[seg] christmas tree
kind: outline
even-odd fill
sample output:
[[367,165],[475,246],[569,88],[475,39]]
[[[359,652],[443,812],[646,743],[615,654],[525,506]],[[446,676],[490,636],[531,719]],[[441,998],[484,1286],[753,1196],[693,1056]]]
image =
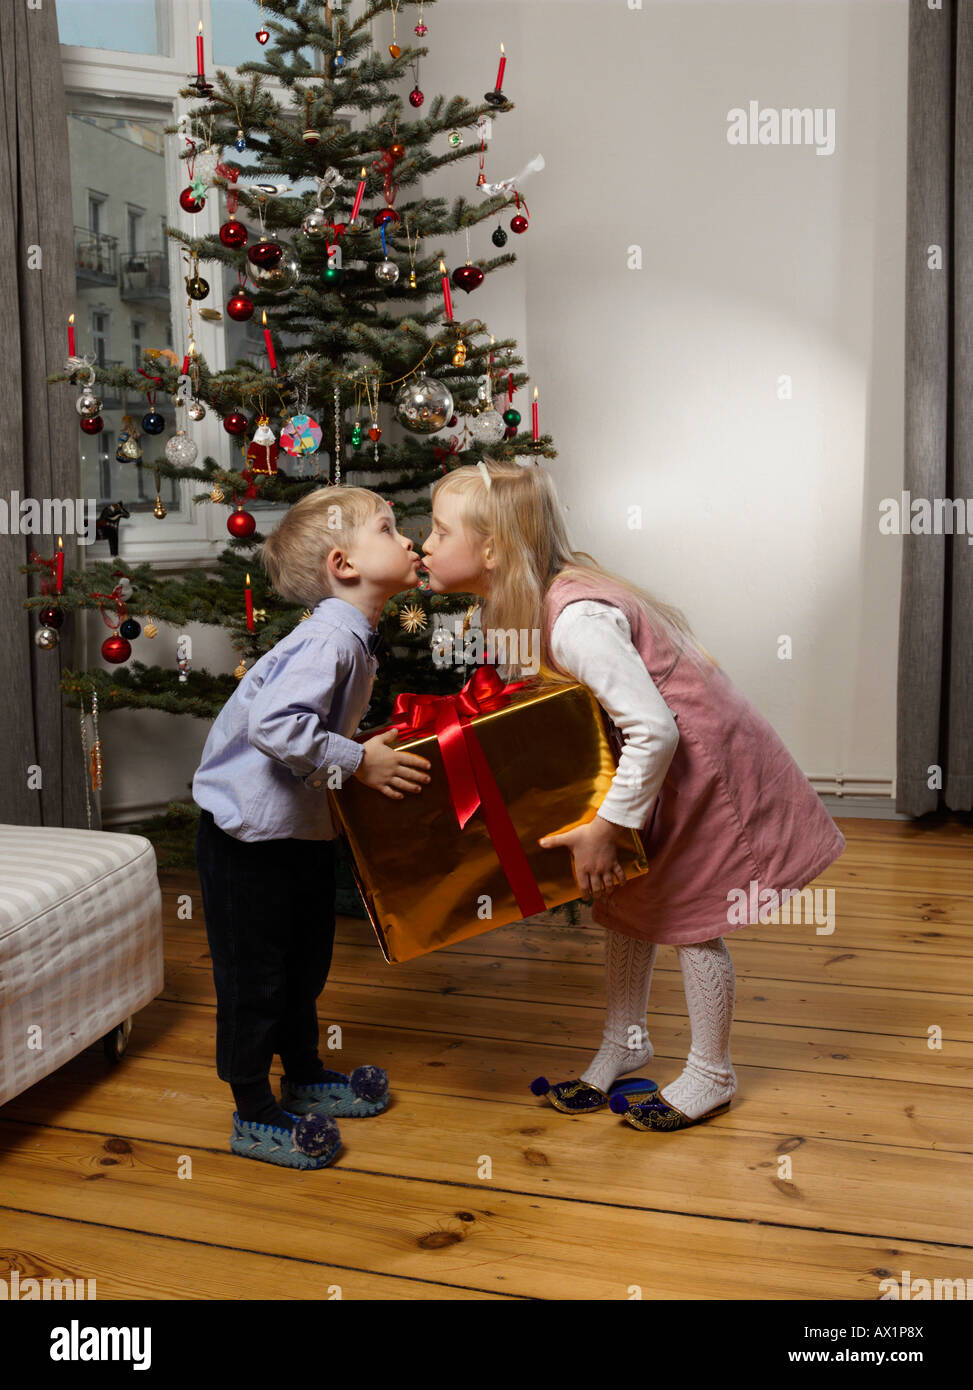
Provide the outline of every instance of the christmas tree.
[[[101,395],[138,392],[146,397],[140,420],[126,416],[117,454],[155,476],[159,524],[165,524],[160,478],[192,479],[198,504],[229,506],[227,545],[214,568],[160,576],[149,563],[126,564],[118,549],[112,507],[103,509],[98,532],[112,539],[112,558],[55,577],[56,559],[38,558],[28,569],[42,577],[41,592],[26,604],[40,613],[39,646],[56,646],[58,626],[76,610],[98,608],[112,631],[101,652],[112,669],[65,670],[61,685],[70,704],[96,697],[101,714],[123,707],[149,708],[213,719],[247,669],[304,616],[269,589],[254,550],[264,540],[245,504],[252,498],[289,506],[313,489],[341,483],[370,486],[393,505],[399,527],[420,545],[429,523],[429,487],[446,470],[484,457],[556,456],[550,440],[513,407],[513,393],[527,382],[513,339],[493,341],[483,320],[455,315],[452,289],[464,300],[489,275],[515,260],[498,214],[505,213],[515,234],[527,230],[526,206],[517,184],[540,161],[497,185],[485,181],[478,122],[515,110],[502,91],[504,56],[493,88],[477,103],[420,92],[416,63],[429,49],[395,42],[399,0],[378,0],[361,11],[299,0],[263,0],[251,62],[206,76],[200,41],[196,76],[181,93],[194,101],[189,116],[167,130],[183,144],[187,183],[178,200],[190,218],[212,199],[226,200],[219,235],[194,236],[173,225],[165,230],[184,247],[188,353],[181,365],[171,349],[147,348],[141,369],[99,368],[73,350],[65,371],[48,379],[79,388],[80,427],[90,435],[102,427]],[[399,690],[455,692],[470,673],[462,665],[437,661],[431,632],[471,614],[475,596],[430,594],[420,587],[390,601],[381,618],[386,643],[365,728],[383,723]],[[266,355],[257,363],[243,358],[217,373],[193,347],[194,313],[217,319],[201,269],[229,267],[240,282],[222,310],[230,319],[265,322]],[[241,657],[233,672],[147,665],[132,656],[131,640],[161,623],[221,625]],[[419,188],[438,168],[481,155],[477,201],[424,196]],[[491,221],[496,253],[447,269],[446,238]],[[199,459],[191,429],[209,411],[220,417],[239,457]],[[371,22],[390,13],[393,40],[385,52],[372,45]],[[176,431],[162,438],[167,423],[154,402],[170,397]],[[231,155],[246,150],[253,162],[244,172]],[[406,98],[400,89],[411,71],[416,81]],[[426,33],[420,11],[416,42]]]

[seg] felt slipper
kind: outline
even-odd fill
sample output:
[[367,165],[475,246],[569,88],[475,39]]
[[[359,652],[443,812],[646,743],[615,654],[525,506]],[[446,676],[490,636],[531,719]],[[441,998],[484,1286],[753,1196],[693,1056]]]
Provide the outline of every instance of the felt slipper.
[[343,1145],[337,1125],[329,1118],[321,1116],[294,1117],[297,1121],[293,1131],[253,1121],[242,1121],[237,1111],[233,1113],[233,1131],[230,1143],[231,1151],[239,1155],[297,1169],[315,1169],[327,1167],[334,1159]]
[[609,1105],[613,1097],[640,1096],[650,1096],[659,1090],[655,1080],[640,1078],[627,1078],[613,1082],[608,1093],[579,1079],[551,1085],[545,1077],[538,1077],[529,1085],[533,1095],[545,1096],[554,1107],[562,1112],[576,1114],[598,1111]]
[[622,1115],[627,1122],[639,1130],[674,1131],[703,1122],[727,1111],[732,1101],[726,1101],[695,1119],[688,1117],[685,1113],[659,1097],[654,1097],[643,1103],[631,1104],[625,1096],[619,1095],[611,1097],[610,1108],[614,1113]]
[[386,1109],[389,1102],[388,1075],[381,1067],[366,1065],[355,1068],[350,1077],[336,1071],[325,1071],[326,1080],[315,1083],[299,1084],[291,1082],[286,1076],[282,1077],[280,1104],[286,1111],[296,1114],[347,1117],[363,1117],[375,1115]]

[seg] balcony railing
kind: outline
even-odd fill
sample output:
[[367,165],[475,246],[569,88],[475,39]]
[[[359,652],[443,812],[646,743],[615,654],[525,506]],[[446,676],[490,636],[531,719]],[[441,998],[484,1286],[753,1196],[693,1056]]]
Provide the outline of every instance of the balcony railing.
[[168,300],[170,290],[169,261],[167,252],[126,253],[122,258],[121,283],[121,299],[129,301]]
[[76,277],[80,280],[107,285],[117,284],[118,279],[118,251],[117,238],[104,234],[94,233],[87,229],[74,227],[75,245]]

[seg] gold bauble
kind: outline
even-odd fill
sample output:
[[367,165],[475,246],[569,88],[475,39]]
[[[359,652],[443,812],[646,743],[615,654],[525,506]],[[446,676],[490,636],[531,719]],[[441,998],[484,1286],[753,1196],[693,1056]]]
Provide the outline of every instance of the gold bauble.
[[239,680],[245,676],[247,669],[245,663],[241,660],[239,664],[234,669],[234,675]]
[[211,502],[218,503],[224,501],[224,493],[217,483],[214,485],[209,494]]
[[167,514],[167,509],[162,501],[161,496],[157,496],[153,510],[153,514],[156,518],[161,519],[165,518]]
[[464,366],[466,362],[466,347],[465,342],[460,341],[455,348],[452,359],[453,365],[460,367]]
[[158,630],[157,626],[153,622],[149,621],[143,626],[143,635],[147,638],[151,639],[157,636]]

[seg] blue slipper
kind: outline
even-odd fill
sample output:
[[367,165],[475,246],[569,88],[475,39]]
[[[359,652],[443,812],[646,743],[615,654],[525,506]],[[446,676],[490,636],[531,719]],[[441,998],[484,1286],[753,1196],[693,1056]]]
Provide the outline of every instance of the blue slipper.
[[613,1112],[620,1115],[635,1128],[644,1131],[674,1131],[704,1122],[727,1111],[731,1101],[723,1102],[694,1120],[660,1097],[653,1097],[641,1104],[630,1105],[625,1096],[612,1096],[609,1106]]
[[609,1105],[615,1096],[650,1097],[658,1091],[658,1085],[653,1079],[629,1078],[613,1082],[607,1093],[596,1087],[579,1079],[551,1085],[544,1076],[535,1079],[529,1086],[533,1094],[546,1097],[553,1106],[562,1112],[576,1114],[598,1111]]
[[300,1084],[290,1082],[285,1075],[281,1081],[281,1107],[293,1114],[347,1117],[363,1117],[375,1115],[385,1110],[389,1104],[388,1074],[380,1067],[365,1065],[355,1068],[350,1077],[334,1071],[326,1071],[327,1080],[318,1083]]
[[230,1143],[231,1151],[239,1155],[297,1169],[316,1169],[328,1166],[335,1158],[342,1146],[339,1130],[333,1120],[323,1116],[293,1117],[298,1121],[293,1131],[275,1126],[240,1119],[238,1112],[233,1113],[233,1131]]

